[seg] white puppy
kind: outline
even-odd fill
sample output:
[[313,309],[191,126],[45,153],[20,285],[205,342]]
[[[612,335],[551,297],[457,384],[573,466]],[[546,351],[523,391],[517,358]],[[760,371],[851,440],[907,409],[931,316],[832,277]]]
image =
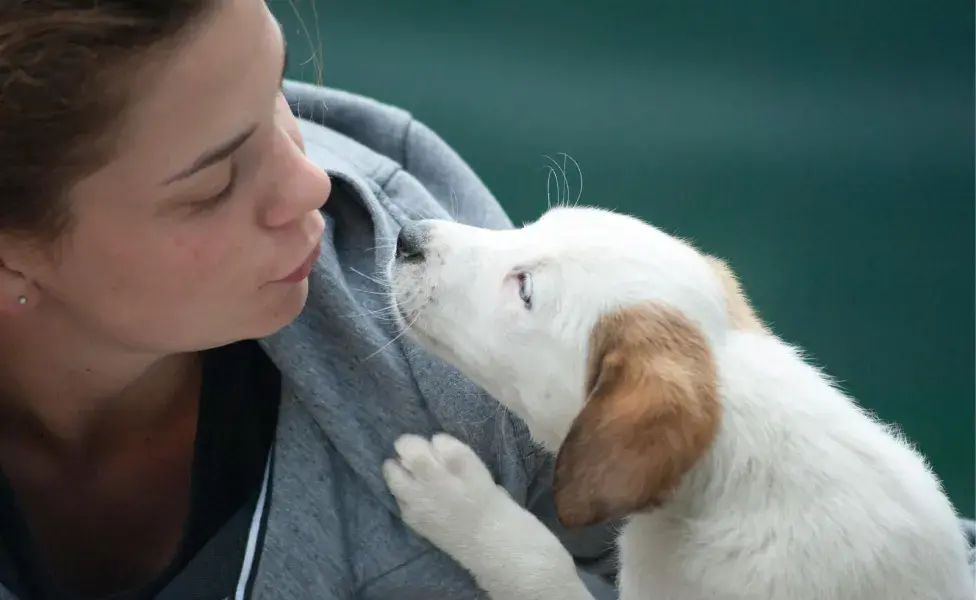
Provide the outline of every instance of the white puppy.
[[[666,600],[972,600],[974,589],[956,513],[923,458],[894,430],[869,415],[757,319],[725,264],[637,219],[596,209],[558,208],[520,230],[490,231],[442,221],[420,221],[404,228],[390,274],[398,317],[420,343],[456,366],[526,422],[535,440],[557,456],[554,484],[557,513],[564,526],[577,527],[628,517],[619,538],[621,599]],[[487,469],[466,445],[441,434],[430,441],[407,435],[397,443],[398,458],[384,464],[385,476],[408,524],[468,569],[492,598],[582,599],[590,597],[575,575],[571,558],[544,526],[495,486]]]

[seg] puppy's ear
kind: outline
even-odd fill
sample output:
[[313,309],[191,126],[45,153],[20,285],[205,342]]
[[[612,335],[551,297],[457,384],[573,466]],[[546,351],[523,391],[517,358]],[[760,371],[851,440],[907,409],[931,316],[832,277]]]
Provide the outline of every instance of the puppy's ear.
[[557,515],[563,525],[570,528],[592,525],[617,518],[662,503],[684,475],[707,450],[716,434],[721,415],[715,361],[700,330],[676,311],[650,304],[625,309],[602,318],[591,334],[586,404],[574,422],[558,454],[553,482]]

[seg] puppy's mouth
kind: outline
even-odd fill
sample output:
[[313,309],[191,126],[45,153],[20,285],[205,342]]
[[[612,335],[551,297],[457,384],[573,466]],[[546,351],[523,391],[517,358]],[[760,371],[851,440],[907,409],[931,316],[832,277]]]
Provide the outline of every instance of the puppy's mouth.
[[391,302],[400,328],[410,330],[420,321],[425,308],[431,301],[432,286],[428,284],[421,266],[412,263],[397,261],[392,262],[389,280],[391,284]]
[[401,334],[421,347],[448,362],[453,362],[456,358],[455,353],[448,342],[443,338],[433,307],[438,303],[435,295],[437,284],[427,277],[423,265],[409,264],[393,264],[390,280],[393,312]]

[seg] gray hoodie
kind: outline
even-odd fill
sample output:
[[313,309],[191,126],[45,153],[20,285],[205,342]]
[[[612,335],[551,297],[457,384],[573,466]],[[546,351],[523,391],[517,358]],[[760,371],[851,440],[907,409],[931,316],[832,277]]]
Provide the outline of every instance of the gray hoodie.
[[403,525],[379,471],[383,460],[391,455],[394,440],[403,433],[430,434],[443,430],[469,443],[483,458],[501,485],[553,527],[585,568],[612,577],[612,528],[569,533],[561,530],[553,518],[549,485],[552,462],[531,444],[524,425],[456,371],[400,338],[389,320],[374,316],[386,306],[382,272],[393,251],[393,241],[402,222],[420,217],[448,218],[490,228],[512,227],[503,210],[475,174],[443,140],[404,111],[359,96],[290,82],[285,90],[301,121],[308,156],[332,176],[334,193],[325,208],[328,224],[325,249],[311,277],[308,304],[298,321],[261,343],[283,374],[283,397],[267,492],[250,516],[253,552],[245,556],[241,590],[261,599],[464,600],[484,597],[464,570]]

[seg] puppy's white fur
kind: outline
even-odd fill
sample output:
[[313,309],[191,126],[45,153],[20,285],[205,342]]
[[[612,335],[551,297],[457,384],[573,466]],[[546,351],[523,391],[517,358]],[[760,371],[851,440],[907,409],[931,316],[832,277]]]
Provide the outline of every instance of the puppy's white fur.
[[[560,513],[607,518],[618,508],[631,513],[619,537],[621,598],[665,600],[972,600],[973,582],[956,514],[926,462],[898,433],[866,413],[790,346],[757,322],[724,266],[685,243],[635,218],[591,208],[558,208],[520,230],[490,231],[442,221],[424,223],[422,255],[390,264],[394,300],[400,320],[420,343],[456,366],[525,421],[534,439],[564,462],[588,460],[612,470],[621,463],[630,468],[619,481],[632,482],[652,469],[679,469],[679,477],[665,490],[637,480],[634,489],[587,489],[587,476],[567,465],[565,478],[582,477]],[[503,492],[470,449],[445,435],[430,441],[407,435],[397,444],[398,457],[383,467],[407,523],[465,566],[493,598],[583,599],[589,595],[574,575],[572,561],[555,537]],[[701,342],[701,364],[658,357],[657,388],[614,405],[617,417],[632,410],[637,423],[662,389],[682,397],[682,377],[715,378],[701,383],[702,408],[712,389],[719,412],[710,431],[703,407],[697,421],[657,419],[644,441],[658,456],[635,456],[633,444],[620,456],[587,456],[585,446],[570,458],[564,444],[601,435],[581,417],[597,392],[600,364],[593,356],[594,332],[608,316],[652,314],[659,311],[677,323],[671,350],[693,337]],[[688,431],[698,423],[708,440],[684,467],[667,457],[670,442],[693,450]],[[640,360],[638,347],[613,359]],[[671,415],[693,407],[671,403]]]

